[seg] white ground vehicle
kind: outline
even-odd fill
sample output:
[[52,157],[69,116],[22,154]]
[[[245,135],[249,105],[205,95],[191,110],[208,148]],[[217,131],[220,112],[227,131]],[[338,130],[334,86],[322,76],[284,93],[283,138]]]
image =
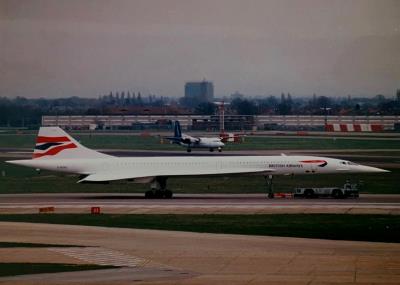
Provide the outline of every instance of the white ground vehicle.
[[338,199],[341,198],[353,197],[357,198],[359,195],[358,184],[345,183],[342,188],[338,187],[327,187],[317,188],[313,187],[299,188],[294,188],[294,197],[316,198],[317,197],[330,197]]

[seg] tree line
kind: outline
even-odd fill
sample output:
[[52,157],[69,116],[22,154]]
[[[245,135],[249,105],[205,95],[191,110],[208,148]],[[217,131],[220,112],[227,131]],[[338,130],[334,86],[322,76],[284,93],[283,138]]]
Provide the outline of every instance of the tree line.
[[[194,114],[211,115],[217,113],[217,106],[212,102],[202,103],[195,107],[189,109],[181,104],[177,98],[162,97],[151,94],[144,96],[139,92],[123,92],[111,92],[105,95],[101,95],[96,98],[87,98],[75,97],[52,99],[43,98],[31,99],[20,97],[14,98],[0,97],[0,127],[18,127],[37,128],[41,123],[41,116],[46,115],[109,115],[111,110],[122,108],[129,114],[129,106],[144,107],[157,107],[171,105],[177,105],[178,111],[181,106],[185,114],[190,113]],[[259,115],[263,114],[274,115],[400,115],[400,90],[397,90],[396,97],[388,98],[382,95],[377,95],[371,98],[331,97],[313,95],[309,97],[295,97],[289,93],[278,96],[249,97],[236,93],[230,97],[222,98],[218,100],[228,103],[225,107],[227,114],[248,115]]]

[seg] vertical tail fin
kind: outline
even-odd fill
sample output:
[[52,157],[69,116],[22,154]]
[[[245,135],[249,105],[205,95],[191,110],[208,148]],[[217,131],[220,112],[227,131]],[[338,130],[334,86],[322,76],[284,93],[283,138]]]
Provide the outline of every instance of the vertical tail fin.
[[104,158],[109,156],[87,148],[83,146],[64,131],[58,127],[40,127],[38,135],[36,139],[36,143],[33,154],[33,159],[37,159],[72,158]]
[[179,138],[183,137],[182,136],[181,128],[180,125],[179,121],[175,121],[174,132],[174,137]]

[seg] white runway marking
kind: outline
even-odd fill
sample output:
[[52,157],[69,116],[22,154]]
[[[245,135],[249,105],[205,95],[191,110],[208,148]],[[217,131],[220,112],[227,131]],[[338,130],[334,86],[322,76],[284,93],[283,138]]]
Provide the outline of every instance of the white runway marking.
[[48,250],[63,254],[81,260],[90,264],[104,265],[108,265],[122,267],[136,267],[144,263],[146,261],[140,258],[131,256],[114,250],[96,247],[72,247],[68,248],[48,248]]

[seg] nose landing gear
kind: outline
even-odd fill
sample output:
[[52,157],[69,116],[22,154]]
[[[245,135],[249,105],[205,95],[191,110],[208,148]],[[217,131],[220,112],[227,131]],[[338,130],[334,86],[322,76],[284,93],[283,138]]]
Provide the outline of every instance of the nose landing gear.
[[268,193],[267,197],[271,199],[274,198],[273,187],[273,175],[267,175],[269,176],[264,176],[266,183]]
[[173,192],[170,190],[166,189],[167,185],[167,177],[156,177],[150,186],[151,186],[151,190],[146,191],[145,194],[145,198],[148,199],[163,199],[161,198],[169,199],[173,197]]

